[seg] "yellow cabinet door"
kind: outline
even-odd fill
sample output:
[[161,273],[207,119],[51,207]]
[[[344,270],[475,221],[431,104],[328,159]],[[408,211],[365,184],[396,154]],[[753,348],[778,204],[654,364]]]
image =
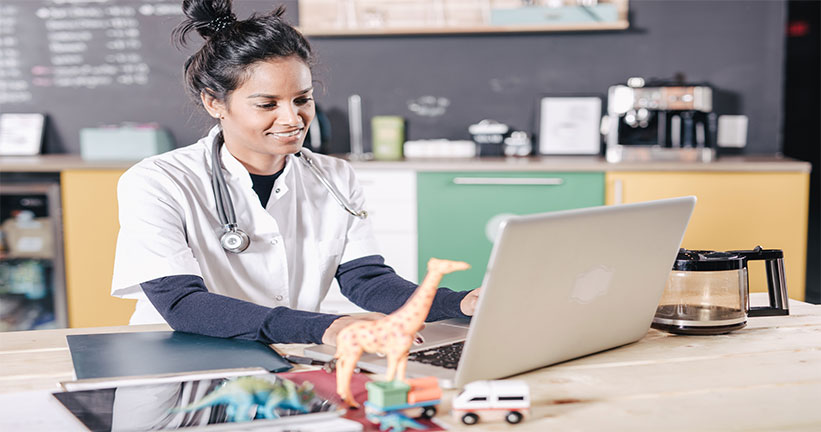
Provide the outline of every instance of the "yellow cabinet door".
[[116,187],[123,170],[66,170],[61,173],[66,281],[69,327],[111,326],[127,324],[137,301],[115,298],[110,295],[117,233],[119,229]]
[[[689,195],[697,196],[697,202],[682,243],[683,248],[725,251],[730,250],[751,249],[758,245],[766,249],[783,249],[788,294],[791,298],[803,300],[805,296],[806,250],[808,213],[809,174],[798,172],[608,172],[606,176],[606,204],[627,203]],[[762,261],[749,263],[751,291],[767,291],[766,272]]]

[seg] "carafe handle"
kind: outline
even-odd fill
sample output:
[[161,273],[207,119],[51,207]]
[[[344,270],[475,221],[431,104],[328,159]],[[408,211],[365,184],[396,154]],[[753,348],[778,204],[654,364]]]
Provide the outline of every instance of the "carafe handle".
[[757,245],[753,250],[741,251],[732,251],[732,252],[745,257],[747,261],[760,260],[765,261],[766,272],[768,284],[769,306],[759,307],[750,307],[747,311],[748,317],[772,316],[789,315],[788,299],[783,260],[783,251],[776,249],[763,249]]

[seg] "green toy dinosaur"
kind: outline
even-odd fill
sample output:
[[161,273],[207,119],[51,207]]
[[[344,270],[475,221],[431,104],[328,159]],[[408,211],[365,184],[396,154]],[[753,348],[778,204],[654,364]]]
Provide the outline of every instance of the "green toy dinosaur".
[[250,413],[253,406],[257,406],[257,417],[268,419],[280,418],[275,409],[289,409],[304,413],[309,412],[305,405],[315,397],[312,384],[306,381],[298,388],[292,381],[279,379],[274,381],[252,376],[244,376],[229,380],[222,384],[216,389],[193,404],[172,410],[174,412],[189,412],[211,406],[223,404],[227,404],[226,415],[228,422],[243,422],[253,420]]
[[374,413],[367,413],[366,418],[370,421],[379,425],[379,431],[385,431],[390,430],[393,432],[402,432],[407,428],[413,428],[423,430],[427,429],[427,427],[403,414],[400,412],[389,412],[384,414]]

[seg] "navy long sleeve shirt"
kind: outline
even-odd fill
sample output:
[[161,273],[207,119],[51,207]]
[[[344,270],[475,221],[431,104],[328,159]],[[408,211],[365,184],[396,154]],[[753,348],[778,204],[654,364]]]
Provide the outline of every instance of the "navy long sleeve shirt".
[[[241,300],[209,292],[201,277],[192,275],[176,275],[156,279],[142,283],[141,287],[150,301],[171,327],[176,330],[213,336],[254,340],[266,343],[322,343],[322,336],[329,325],[341,315],[296,310],[285,307],[270,308]],[[342,293],[355,304],[367,310],[389,314],[402,306],[413,293],[418,286],[397,275],[392,268],[384,264],[382,256],[374,255],[360,258],[340,265],[336,274]],[[461,312],[461,301],[468,292],[455,292],[446,288],[439,288],[437,292],[426,321],[468,317]]]

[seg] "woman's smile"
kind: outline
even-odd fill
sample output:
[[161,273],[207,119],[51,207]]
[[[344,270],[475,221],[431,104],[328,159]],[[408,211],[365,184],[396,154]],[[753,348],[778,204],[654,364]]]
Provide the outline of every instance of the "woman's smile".
[[272,132],[268,134],[271,135],[281,140],[288,141],[288,142],[300,139],[303,131],[304,131],[304,127],[288,131],[284,131]]

